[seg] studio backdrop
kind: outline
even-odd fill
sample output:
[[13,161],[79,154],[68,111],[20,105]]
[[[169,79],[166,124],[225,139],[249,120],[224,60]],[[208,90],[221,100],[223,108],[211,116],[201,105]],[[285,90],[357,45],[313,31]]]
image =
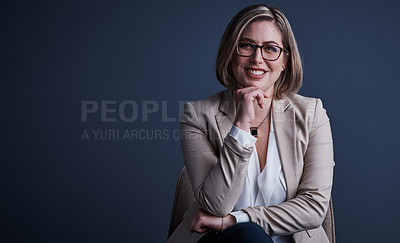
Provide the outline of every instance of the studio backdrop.
[[[1,174],[0,242],[166,242],[177,176],[183,165],[179,137],[179,119],[185,102],[204,98],[224,89],[215,78],[215,65],[219,42],[228,23],[237,11],[258,1],[68,1],[4,1],[0,5],[0,60],[2,141]],[[299,94],[321,98],[330,118],[332,128],[336,163],[332,196],[334,204],[337,242],[398,242],[400,185],[399,99],[400,87],[399,77],[400,5],[398,1],[271,1],[265,3],[282,9],[292,25],[304,63],[304,82]]]

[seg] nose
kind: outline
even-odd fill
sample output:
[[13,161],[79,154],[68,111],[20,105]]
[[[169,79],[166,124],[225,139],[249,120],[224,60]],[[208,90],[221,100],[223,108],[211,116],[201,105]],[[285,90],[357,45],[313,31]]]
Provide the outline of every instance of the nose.
[[253,55],[251,56],[250,61],[254,63],[263,63],[264,61],[262,54],[262,48],[257,46],[255,51]]

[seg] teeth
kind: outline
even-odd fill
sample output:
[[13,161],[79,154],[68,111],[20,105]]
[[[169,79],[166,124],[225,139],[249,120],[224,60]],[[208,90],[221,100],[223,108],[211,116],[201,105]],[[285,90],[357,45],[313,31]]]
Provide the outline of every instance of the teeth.
[[265,73],[265,71],[260,70],[256,70],[248,69],[249,72],[255,75],[261,75]]

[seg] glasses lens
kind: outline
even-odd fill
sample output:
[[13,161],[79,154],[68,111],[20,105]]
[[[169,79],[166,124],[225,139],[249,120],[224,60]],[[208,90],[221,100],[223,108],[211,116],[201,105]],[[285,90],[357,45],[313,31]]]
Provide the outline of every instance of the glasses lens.
[[263,57],[268,60],[275,60],[279,57],[281,50],[278,46],[272,45],[265,45],[262,50],[263,52]]
[[251,56],[254,52],[256,47],[255,46],[255,45],[249,42],[243,41],[239,41],[237,46],[237,50],[239,54],[239,55],[246,56]]

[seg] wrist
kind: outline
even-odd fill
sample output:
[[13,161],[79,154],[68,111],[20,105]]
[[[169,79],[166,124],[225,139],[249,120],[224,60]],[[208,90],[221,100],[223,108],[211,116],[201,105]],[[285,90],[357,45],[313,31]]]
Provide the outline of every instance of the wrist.
[[227,229],[227,228],[236,224],[236,218],[233,216],[229,214],[223,218],[223,225],[221,225],[222,231]]
[[236,121],[235,120],[234,125],[237,127],[242,130],[246,132],[249,132],[250,130],[250,123],[244,122]]

